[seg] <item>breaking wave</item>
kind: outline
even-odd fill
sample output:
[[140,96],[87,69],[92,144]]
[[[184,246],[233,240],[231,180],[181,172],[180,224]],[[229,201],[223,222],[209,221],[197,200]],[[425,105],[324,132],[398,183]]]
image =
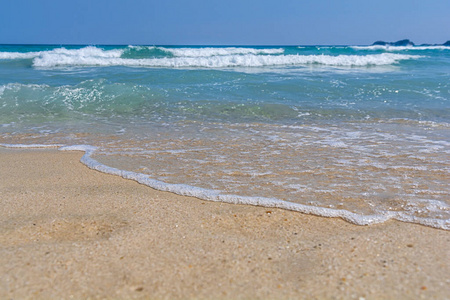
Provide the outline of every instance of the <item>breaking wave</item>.
[[251,54],[255,55],[264,54],[268,55],[273,54],[283,54],[285,49],[279,48],[260,49],[250,48],[238,48],[234,47],[218,48],[209,47],[205,48],[161,48],[160,49],[164,50],[178,57],[205,57],[218,56],[241,55]]
[[249,67],[295,66],[316,65],[342,67],[362,67],[397,64],[401,61],[420,58],[422,56],[412,55],[387,53],[364,55],[326,55],[322,54],[318,55],[286,54],[284,48],[266,48],[224,47],[216,48],[212,47],[202,48],[173,48],[138,46],[132,46],[107,50],[92,46],[76,49],[57,48],[49,51],[29,52],[22,53],[18,52],[0,52],[0,59],[32,59],[32,67],[47,68],[57,67],[108,66],[151,67],[162,68],[216,68]]
[[389,65],[397,63],[403,60],[407,60],[417,58],[417,56],[394,54],[379,54],[362,56],[354,55],[341,55],[337,56],[323,55],[276,55],[278,56],[249,54],[241,55],[226,55],[190,57],[157,58],[143,59],[127,59],[114,57],[73,55],[47,54],[41,56],[34,59],[33,63],[33,67],[83,66],[122,66],[145,67],[176,68],[193,68],[197,67],[204,68],[250,67],[279,66],[325,65],[326,66],[339,66],[352,67],[357,66],[361,67],[366,66]]

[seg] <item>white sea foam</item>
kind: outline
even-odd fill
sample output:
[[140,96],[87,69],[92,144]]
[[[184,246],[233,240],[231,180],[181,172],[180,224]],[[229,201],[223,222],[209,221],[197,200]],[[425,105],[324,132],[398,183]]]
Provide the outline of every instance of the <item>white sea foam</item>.
[[86,57],[109,58],[117,58],[121,56],[123,52],[121,49],[105,50],[92,46],[87,46],[87,47],[76,49],[57,48],[51,51],[46,51],[41,53],[41,55],[62,55],[78,57]]
[[285,49],[279,48],[270,48],[260,49],[254,48],[232,47],[225,47],[221,48],[217,47],[193,48],[171,48],[157,47],[160,49],[170,53],[178,57],[202,57],[221,56],[240,55],[251,54],[255,55],[262,54],[283,54]]
[[289,66],[320,65],[340,67],[360,67],[395,64],[403,60],[416,59],[421,57],[419,56],[386,53],[362,56],[356,55],[341,55],[337,56],[323,55],[256,55],[252,54],[197,57],[151,58],[153,59],[128,59],[120,58],[115,52],[106,54],[101,51],[95,51],[91,56],[89,51],[69,55],[65,52],[61,53],[47,53],[35,58],[32,64],[36,67],[81,66],[125,66],[148,67],[175,68],[193,68],[197,67],[204,68],[252,67],[277,66]]
[[[324,217],[338,217],[357,225],[366,225],[382,223],[390,219],[420,224],[441,229],[450,230],[450,220],[433,219],[414,216],[411,212],[416,212],[421,203],[411,204],[409,210],[403,212],[395,211],[383,211],[378,214],[370,215],[363,215],[352,212],[346,210],[294,203],[273,198],[241,196],[225,194],[218,190],[214,190],[196,187],[183,184],[171,184],[150,178],[149,175],[128,171],[122,170],[104,165],[91,157],[95,152],[97,148],[89,145],[74,145],[70,146],[52,145],[28,145],[0,144],[0,146],[14,148],[57,147],[61,146],[58,150],[65,151],[84,151],[85,153],[81,159],[81,162],[90,168],[108,174],[120,176],[123,178],[132,180],[158,190],[170,192],[180,195],[194,197],[204,200],[234,204],[239,204],[259,206],[270,208],[277,208],[295,211],[307,214],[311,214]],[[425,209],[429,206],[433,210],[437,208],[449,209],[449,206],[439,201],[432,200],[425,203]]]
[[122,170],[110,167],[100,163],[91,157],[96,148],[88,145],[74,145],[76,146],[61,147],[60,150],[65,151],[77,150],[86,152],[80,161],[90,168],[102,172],[123,177],[123,178],[133,180],[158,190],[170,192],[180,195],[194,197],[210,201],[260,206],[271,208],[278,208],[296,211],[308,214],[312,214],[325,217],[339,217],[357,225],[366,225],[384,222],[390,218],[388,215],[374,215],[364,216],[349,211],[312,206],[289,202],[274,198],[256,197],[252,197],[224,194],[220,191],[207,189],[181,184],[171,184],[150,178],[149,176],[145,174]]
[[[131,46],[130,44],[129,48],[134,49],[158,49],[171,54],[177,57],[208,57],[215,56],[238,55],[252,54],[256,55],[265,54],[280,54],[284,53],[284,49],[280,48],[266,48],[262,49],[238,47],[225,47],[221,48],[217,47],[193,48],[170,48],[150,46]],[[77,49],[56,48],[52,50],[33,52],[27,52],[23,53],[19,52],[0,52],[0,59],[28,59],[40,57],[57,55],[62,56],[78,57],[80,60],[87,57],[96,58],[119,58],[124,53],[123,49],[104,50],[93,46],[89,46]]]
[[[260,67],[289,66],[318,65],[340,67],[358,67],[396,64],[402,60],[416,59],[422,56],[405,55],[389,53],[365,55],[340,55],[336,56],[326,55],[283,55],[284,48],[266,48],[262,49],[239,47],[177,48],[151,47],[171,54],[175,57],[151,58],[122,58],[125,49],[118,49],[106,50],[91,46],[78,49],[57,48],[47,51],[21,53],[17,52],[0,52],[0,59],[33,59],[33,66],[48,68],[62,66],[127,66],[173,68],[197,68]],[[129,48],[136,48],[139,46],[129,46]]]
[[74,49],[58,48],[51,50],[47,51],[29,52],[22,53],[18,52],[0,52],[0,59],[22,59],[41,58],[48,59],[52,57],[73,57],[82,60],[86,58],[118,58],[122,55],[123,51],[122,49],[105,50],[92,46],[88,46],[78,49]]
[[59,66],[67,66],[98,65],[102,61],[106,61],[115,59],[119,59],[123,52],[122,50],[111,50],[107,51],[94,47],[86,47],[79,49],[70,49],[60,48],[52,50],[53,51],[42,52],[38,57],[34,58],[33,63],[34,66],[44,67]]
[[6,60],[9,59],[29,59],[34,58],[40,55],[43,52],[27,52],[23,53],[17,52],[0,52],[0,59]]
[[40,148],[59,148],[64,146],[65,145],[57,144],[53,144],[49,145],[45,144],[0,144],[0,147],[11,148],[21,148],[25,149]]
[[348,145],[342,141],[338,140],[326,140],[325,139],[324,144],[328,145],[332,147],[339,148],[344,148],[348,147]]

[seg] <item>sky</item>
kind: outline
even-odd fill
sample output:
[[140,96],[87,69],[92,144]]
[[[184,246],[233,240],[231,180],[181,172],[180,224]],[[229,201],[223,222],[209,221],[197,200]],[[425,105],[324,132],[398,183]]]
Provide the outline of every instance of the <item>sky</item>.
[[408,38],[417,44],[426,43],[443,43],[450,39],[450,0],[260,0],[48,0],[0,0],[0,44],[93,44],[198,45],[366,45],[378,40],[393,41]]

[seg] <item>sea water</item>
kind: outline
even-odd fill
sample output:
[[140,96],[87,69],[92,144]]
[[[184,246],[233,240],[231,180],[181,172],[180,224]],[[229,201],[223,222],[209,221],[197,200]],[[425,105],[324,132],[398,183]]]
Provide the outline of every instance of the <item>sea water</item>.
[[395,219],[445,229],[450,229],[450,47],[440,46],[394,47],[390,46],[190,47],[156,46],[41,46],[3,45],[0,49],[0,143],[4,145],[41,146],[64,145],[61,150],[84,150],[83,162],[92,168],[135,180],[158,189],[208,200],[276,207],[324,216],[340,217],[360,226]]

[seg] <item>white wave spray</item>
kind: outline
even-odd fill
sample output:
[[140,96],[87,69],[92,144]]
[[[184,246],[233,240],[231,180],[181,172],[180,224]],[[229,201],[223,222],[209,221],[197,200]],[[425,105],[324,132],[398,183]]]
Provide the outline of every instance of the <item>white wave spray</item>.
[[403,60],[407,60],[420,58],[420,56],[387,53],[359,56],[361,55],[340,55],[336,56],[324,55],[262,55],[250,54],[228,55],[218,55],[202,56],[198,52],[196,56],[191,56],[137,59],[120,58],[119,54],[115,52],[103,51],[89,51],[87,53],[79,51],[69,55],[66,52],[62,53],[46,53],[41,55],[33,60],[33,66],[47,68],[63,66],[121,66],[144,67],[175,68],[214,68],[247,67],[294,66],[315,65],[319,65],[341,67],[360,67],[386,65],[390,65],[395,64]]
[[[312,65],[317,65],[337,67],[363,67],[389,65],[396,64],[404,60],[417,59],[422,56],[390,53],[363,55],[308,55],[294,54],[284,55],[284,48],[256,48],[230,47],[180,48],[146,47],[150,50],[158,50],[167,53],[167,57],[150,58],[122,58],[126,48],[107,50],[92,46],[78,49],[57,48],[47,51],[21,53],[17,52],[0,52],[0,59],[33,59],[33,66],[38,68],[100,66],[121,66],[167,68],[218,68],[251,67],[301,66]],[[128,46],[128,49],[139,49],[146,46]]]

